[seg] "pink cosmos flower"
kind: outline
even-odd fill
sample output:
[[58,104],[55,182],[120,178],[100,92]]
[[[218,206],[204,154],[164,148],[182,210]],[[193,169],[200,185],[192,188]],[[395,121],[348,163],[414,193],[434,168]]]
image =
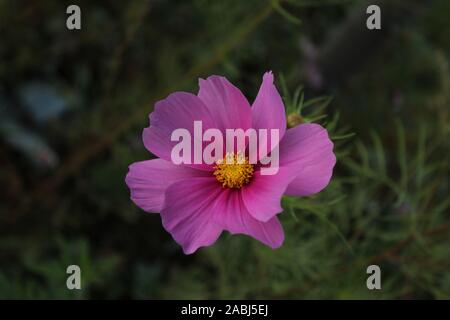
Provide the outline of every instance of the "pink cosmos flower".
[[[322,190],[329,183],[336,160],[331,142],[325,129],[317,124],[305,124],[286,130],[285,109],[281,98],[273,82],[273,74],[267,71],[252,107],[238,88],[222,76],[211,76],[205,80],[200,78],[198,95],[184,92],[176,92],[156,103],[154,110],[150,115],[150,126],[143,131],[143,140],[145,147],[160,159],[137,162],[130,165],[126,182],[131,191],[131,200],[146,212],[160,212],[163,226],[182,247],[185,254],[191,254],[200,247],[212,245],[224,230],[234,234],[249,235],[274,249],[280,247],[284,240],[284,233],[277,216],[283,210],[280,203],[282,195],[297,196],[309,196]],[[279,171],[273,175],[261,175],[260,166],[247,163],[228,165],[210,165],[202,164],[176,165],[171,162],[171,152],[175,142],[171,141],[171,133],[178,128],[185,128],[192,132],[194,122],[200,120],[205,128],[232,129],[279,129]]]

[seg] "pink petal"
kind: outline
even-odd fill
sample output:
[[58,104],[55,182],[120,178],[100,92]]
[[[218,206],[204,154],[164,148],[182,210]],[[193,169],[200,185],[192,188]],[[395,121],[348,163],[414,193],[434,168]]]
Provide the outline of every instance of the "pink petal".
[[212,245],[217,240],[221,233],[222,228],[213,221],[213,216],[215,211],[214,207],[215,201],[222,191],[222,189],[215,178],[194,178],[180,181],[173,184],[167,189],[164,209],[161,212],[162,223],[165,229],[171,234],[175,241],[181,245],[185,254],[190,254],[196,251],[200,247]]
[[[252,125],[254,129],[278,129],[279,131],[279,139],[281,140],[286,130],[286,120],[284,104],[281,97],[273,83],[274,79],[272,72],[266,72],[263,77],[263,81],[260,88],[257,96],[252,106]],[[269,142],[267,150],[272,150],[275,144]],[[270,138],[270,130],[268,130],[268,135]]]
[[209,76],[206,80],[202,79],[199,80],[199,90],[198,97],[201,99],[211,112],[217,115],[217,122],[218,128],[224,133],[226,129],[231,129],[240,128],[245,130],[251,127],[252,117],[250,105],[245,97],[240,90],[228,81],[225,77],[217,76]]
[[259,221],[252,217],[244,203],[240,191],[228,189],[224,189],[217,201],[215,213],[215,220],[232,234],[243,234],[248,235],[260,241],[266,245],[274,249],[280,247],[284,240],[284,233],[281,225],[277,217],[272,218],[266,222]]
[[292,174],[292,170],[280,168],[276,174],[272,175],[261,175],[260,171],[256,171],[250,183],[242,188],[242,197],[246,207],[251,215],[256,219],[263,222],[267,222],[270,220],[283,210],[281,206],[281,199],[289,184],[296,176]]
[[326,129],[317,124],[304,124],[288,130],[280,144],[280,166],[283,168],[289,168],[297,176],[290,184],[286,191],[286,195],[299,196],[304,196],[311,195],[320,191],[327,186],[331,178],[334,166],[336,162],[336,158],[333,152],[333,143],[329,138]]
[[172,142],[171,139],[172,132],[176,129],[183,128],[188,130],[191,134],[191,159],[192,167],[205,170],[211,170],[211,166],[204,164],[194,164],[194,150],[193,146],[194,142],[194,121],[202,121],[202,129],[204,131],[210,128],[217,128],[217,123],[218,115],[212,113],[198,97],[192,94],[184,92],[175,92],[163,100],[156,102],[154,111],[150,115],[150,127],[144,129],[143,136],[144,146],[155,155],[170,162],[172,149],[178,142],[176,141]]
[[133,163],[129,167],[129,171],[125,180],[131,192],[131,198],[134,203],[142,209],[149,212],[161,212],[164,201],[166,188],[176,181],[190,177],[199,177],[209,173],[187,167],[175,165],[167,161],[160,159],[155,159]]

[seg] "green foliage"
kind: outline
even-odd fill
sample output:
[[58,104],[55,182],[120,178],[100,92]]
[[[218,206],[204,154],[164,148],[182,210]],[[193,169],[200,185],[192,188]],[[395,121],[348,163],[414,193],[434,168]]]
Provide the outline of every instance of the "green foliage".
[[[28,247],[21,246],[23,251],[21,257],[22,270],[13,269],[6,267],[0,271],[0,297],[3,299],[82,299],[92,296],[94,290],[102,286],[107,287],[109,286],[114,270],[117,268],[118,260],[116,256],[93,257],[89,250],[88,243],[84,240],[74,240],[70,242],[59,237],[54,242],[57,247],[48,249],[56,251],[55,257],[48,259],[47,257],[39,256],[37,250],[28,244]],[[73,264],[78,265],[82,271],[82,286],[81,290],[68,290],[65,284],[68,276],[66,272],[67,267]]]

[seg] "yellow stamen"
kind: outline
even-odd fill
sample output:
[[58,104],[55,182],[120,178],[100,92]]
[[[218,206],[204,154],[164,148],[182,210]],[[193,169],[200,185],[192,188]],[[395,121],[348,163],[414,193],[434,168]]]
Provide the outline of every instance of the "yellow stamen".
[[253,165],[249,163],[248,158],[244,156],[240,151],[236,154],[232,153],[227,153],[223,159],[216,161],[215,169],[214,174],[217,180],[221,183],[223,187],[232,188],[240,188],[249,183],[253,175],[254,170]]

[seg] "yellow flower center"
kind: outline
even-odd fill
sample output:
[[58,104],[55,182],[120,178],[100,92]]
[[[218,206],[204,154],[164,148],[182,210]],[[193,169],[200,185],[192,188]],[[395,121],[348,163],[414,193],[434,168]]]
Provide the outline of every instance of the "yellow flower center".
[[216,161],[216,165],[214,167],[214,174],[217,180],[221,183],[223,187],[232,188],[236,188],[238,189],[249,183],[253,175],[254,170],[253,165],[249,163],[248,158],[244,156],[240,151],[236,154],[232,153],[227,153],[223,159]]

